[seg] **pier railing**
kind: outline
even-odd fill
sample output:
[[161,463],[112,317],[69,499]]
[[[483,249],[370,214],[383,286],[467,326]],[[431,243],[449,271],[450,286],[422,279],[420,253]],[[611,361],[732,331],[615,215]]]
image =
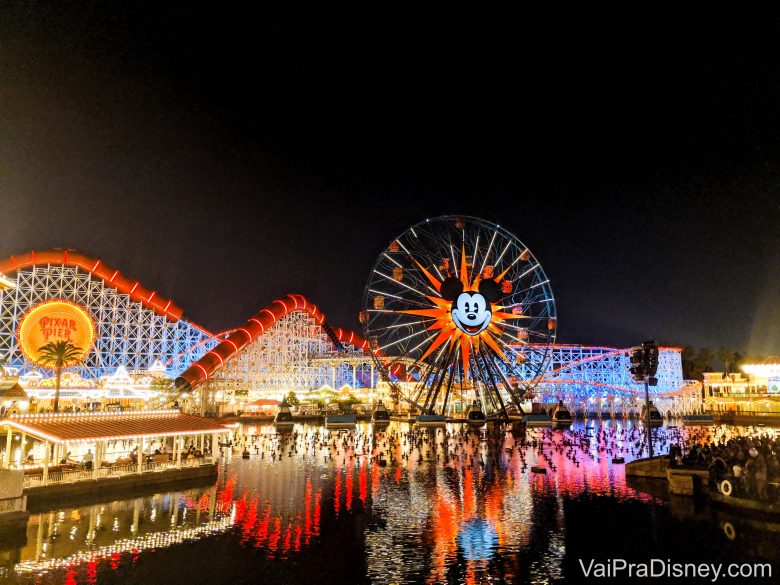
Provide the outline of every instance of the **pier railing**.
[[0,498],[0,514],[12,512],[17,511],[22,511],[26,509],[26,496],[23,495],[18,497],[10,498]]
[[111,477],[120,477],[145,473],[151,473],[183,468],[212,464],[215,460],[212,456],[208,455],[199,458],[185,459],[177,462],[173,461],[155,462],[117,466],[101,467],[93,469],[78,469],[54,471],[49,473],[47,478],[42,474],[28,475],[24,477],[23,487],[28,488],[54,484],[79,482]]

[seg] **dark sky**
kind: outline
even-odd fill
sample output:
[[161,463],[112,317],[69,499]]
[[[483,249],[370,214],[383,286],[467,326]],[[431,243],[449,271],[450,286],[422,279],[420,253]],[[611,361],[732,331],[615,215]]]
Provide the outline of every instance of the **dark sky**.
[[[0,255],[64,246],[97,257],[178,302],[188,318],[216,331],[234,326],[280,295],[300,291],[318,304],[332,323],[357,329],[363,286],[376,256],[397,234],[426,217],[455,213],[476,215],[505,225],[536,252],[551,280],[558,304],[561,341],[628,345],[644,339],[780,354],[780,78],[772,34],[755,21],[662,18],[648,30],[587,26],[578,20],[466,19],[456,25],[413,15],[354,23],[354,14],[326,22],[311,14],[291,22],[215,4],[207,12],[189,4],[116,4],[99,12],[95,3],[48,7],[29,2],[0,12]],[[749,41],[731,34],[738,29],[751,32]]]

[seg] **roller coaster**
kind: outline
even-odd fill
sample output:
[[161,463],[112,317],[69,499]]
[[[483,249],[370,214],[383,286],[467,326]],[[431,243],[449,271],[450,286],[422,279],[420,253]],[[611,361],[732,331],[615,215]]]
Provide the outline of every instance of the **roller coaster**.
[[[150,370],[158,359],[165,367],[167,374],[181,391],[196,389],[205,384],[224,397],[280,395],[290,391],[303,392],[324,386],[334,388],[373,389],[382,384],[382,375],[371,358],[368,341],[358,334],[329,324],[321,310],[303,295],[290,294],[269,304],[236,328],[216,334],[183,316],[183,309],[98,259],[67,250],[35,251],[0,261],[0,272],[11,285],[0,290],[0,353],[10,374],[24,375],[39,370],[23,356],[17,336],[20,320],[29,309],[47,300],[64,299],[78,304],[93,317],[97,331],[96,340],[85,360],[73,368],[83,379],[97,381],[123,367],[130,371]],[[638,411],[644,390],[628,376],[628,349],[555,344],[550,360],[534,391],[536,401],[551,404],[561,399],[574,411],[625,416]],[[653,400],[665,414],[679,415],[697,412],[702,408],[698,383],[682,380],[681,348],[661,348],[657,387],[652,389]]]

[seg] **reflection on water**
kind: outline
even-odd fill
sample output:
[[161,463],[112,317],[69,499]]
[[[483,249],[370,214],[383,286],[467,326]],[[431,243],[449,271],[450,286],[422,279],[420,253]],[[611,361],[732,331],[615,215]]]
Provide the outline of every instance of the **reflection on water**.
[[[665,536],[705,533],[705,551],[716,555],[721,545],[755,547],[755,541],[765,541],[772,525],[738,522],[740,539],[724,541],[723,514],[686,508],[681,512],[627,485],[623,465],[611,463],[614,455],[630,460],[641,454],[643,435],[629,423],[606,422],[600,427],[577,425],[571,430],[535,429],[522,436],[505,430],[470,432],[458,426],[409,434],[409,426],[394,423],[382,431],[363,424],[350,434],[299,424],[293,433],[279,435],[273,426],[244,426],[236,440],[236,454],[226,453],[217,484],[185,491],[32,514],[24,537],[5,546],[7,576],[21,583],[185,582],[218,583],[271,581],[277,574],[292,582],[436,583],[523,582],[549,582],[570,572],[579,549],[593,554],[591,532],[600,542],[597,550],[628,549],[619,527],[652,529],[656,547],[664,548]],[[656,449],[665,449],[671,440],[692,440],[687,429],[660,429]],[[618,517],[617,530],[606,531],[602,516]],[[776,554],[777,546],[764,546],[760,559]],[[535,465],[543,465],[548,473],[530,473]],[[662,553],[673,556],[678,552],[670,548]],[[240,457],[245,448],[250,458]]]

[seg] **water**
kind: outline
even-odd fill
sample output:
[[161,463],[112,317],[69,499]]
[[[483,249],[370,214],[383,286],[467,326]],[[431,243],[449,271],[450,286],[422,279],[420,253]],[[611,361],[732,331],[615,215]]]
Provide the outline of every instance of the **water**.
[[[371,425],[360,425],[353,435],[311,426],[297,425],[294,435],[278,435],[272,426],[242,426],[243,435],[258,434],[247,461],[238,454],[226,456],[216,485],[203,485],[176,492],[112,501],[48,510],[33,510],[24,535],[0,540],[0,558],[6,580],[15,583],[378,583],[522,583],[581,582],[580,562],[618,557],[637,562],[655,558],[686,562],[769,562],[779,571],[780,524],[678,498],[668,500],[627,482],[623,465],[611,463],[612,455],[622,455],[628,461],[640,455],[641,432],[625,422],[575,424],[573,430],[528,430],[524,448],[519,437],[505,432],[445,436],[444,431],[423,431],[410,441],[405,424],[395,423],[375,436]],[[691,429],[660,429],[656,449],[665,450],[670,439],[693,441],[692,433],[723,432],[723,428]],[[541,463],[549,468],[546,474],[531,473],[531,466]],[[457,424],[447,429],[455,434],[462,428]]]

